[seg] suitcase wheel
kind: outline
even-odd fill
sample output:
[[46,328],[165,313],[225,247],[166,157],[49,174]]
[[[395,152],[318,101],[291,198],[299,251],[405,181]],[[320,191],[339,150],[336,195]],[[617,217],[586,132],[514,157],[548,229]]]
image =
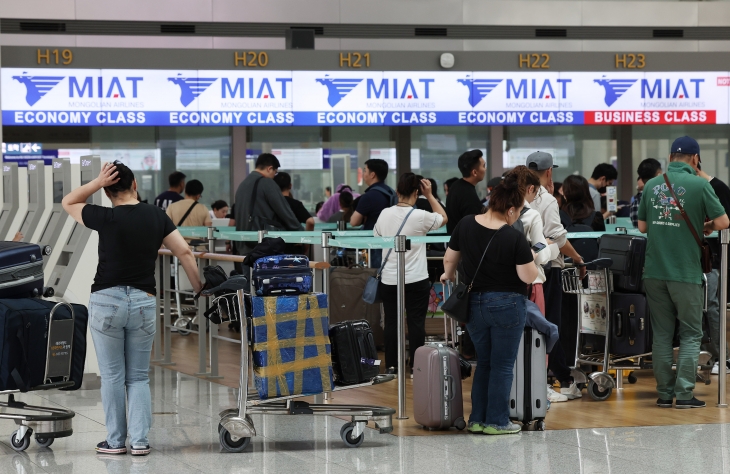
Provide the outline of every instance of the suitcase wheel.
[[537,420],[534,424],[534,430],[537,431],[545,431],[545,421],[543,420]]
[[352,439],[352,432],[356,424],[351,422],[346,424],[341,427],[340,434],[341,438],[347,447],[356,448],[360,446],[364,440],[364,432],[360,434],[357,438]]
[[460,417],[461,418],[456,419],[453,426],[459,430],[462,430],[466,428],[466,423],[464,419]]
[[28,429],[25,435],[21,440],[17,438],[18,431],[17,430],[12,433],[10,441],[11,441],[11,447],[16,451],[20,452],[24,451],[29,447],[30,443],[30,439],[32,434],[32,430]]
[[630,384],[634,384],[637,383],[638,379],[637,378],[634,374],[633,372],[630,372],[628,376],[628,381]]

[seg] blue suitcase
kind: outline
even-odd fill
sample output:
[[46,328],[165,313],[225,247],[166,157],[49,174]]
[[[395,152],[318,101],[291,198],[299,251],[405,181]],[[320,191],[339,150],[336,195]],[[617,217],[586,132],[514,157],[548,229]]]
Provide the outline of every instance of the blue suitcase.
[[258,258],[254,264],[252,275],[254,289],[257,296],[273,296],[306,294],[312,292],[313,274],[309,266],[309,259],[303,255],[278,255]]
[[44,279],[43,270],[43,258],[40,246],[34,244],[19,242],[0,242],[0,298],[26,298],[42,296]]

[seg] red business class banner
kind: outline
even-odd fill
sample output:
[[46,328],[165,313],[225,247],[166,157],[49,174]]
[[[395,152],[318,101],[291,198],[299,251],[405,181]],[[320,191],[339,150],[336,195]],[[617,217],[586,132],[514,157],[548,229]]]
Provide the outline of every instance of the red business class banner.
[[662,124],[716,124],[716,110],[639,110],[627,111],[584,111],[584,124],[590,124],[595,125],[608,124],[619,125],[624,124],[628,125],[649,124],[653,125]]

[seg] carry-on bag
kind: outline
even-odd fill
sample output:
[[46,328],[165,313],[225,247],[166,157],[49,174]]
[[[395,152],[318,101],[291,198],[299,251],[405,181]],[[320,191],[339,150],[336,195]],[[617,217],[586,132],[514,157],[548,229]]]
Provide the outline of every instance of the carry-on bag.
[[303,255],[276,255],[259,258],[255,261],[252,274],[255,293],[259,296],[272,296],[305,294],[312,292],[313,274],[309,266],[309,259]]
[[40,245],[21,242],[0,242],[0,298],[25,298],[38,297],[42,295],[44,278],[43,273],[43,260]]
[[460,361],[459,354],[452,348],[440,343],[434,343],[419,347],[415,352],[413,372],[413,400],[414,418],[416,422],[429,429],[447,429],[453,426],[460,430],[467,426],[463,416],[463,405]]
[[372,331],[376,347],[384,347],[384,333],[381,324],[381,304],[368,304],[363,301],[362,296],[363,288],[369,277],[377,274],[377,269],[365,268],[357,266],[352,268],[346,268],[334,267],[330,269],[329,287],[330,309],[330,324],[353,320],[366,320],[369,324]]
[[651,326],[647,301],[644,294],[611,293],[611,337],[610,350],[613,354],[629,356],[644,354],[651,352],[652,341]]
[[510,419],[526,424],[536,421],[540,424],[536,427],[539,431],[544,429],[544,419],[547,413],[547,383],[546,348],[544,336],[533,328],[525,327],[518,351],[513,372],[513,379],[510,394]]
[[620,291],[632,293],[643,292],[642,277],[644,266],[647,241],[646,237],[617,234],[606,234],[601,237],[598,258],[611,258],[613,262],[610,268],[613,275],[614,291]]
[[[0,390],[12,390],[17,389],[24,391],[43,384],[45,375],[47,356],[49,319],[51,310],[59,303],[33,298],[0,300]],[[74,328],[73,339],[67,350],[71,350],[71,369],[70,378],[75,384],[66,390],[76,390],[81,386],[85,364],[88,312],[85,306],[74,304]],[[66,304],[61,304],[54,315],[54,321],[72,318],[70,311]],[[61,350],[65,350],[66,341],[53,341]]]
[[358,321],[346,321],[331,325],[329,329],[329,333],[332,346],[332,359],[335,382],[339,385],[348,385],[368,382],[380,373],[380,362],[375,344],[373,332],[367,321],[362,320]]

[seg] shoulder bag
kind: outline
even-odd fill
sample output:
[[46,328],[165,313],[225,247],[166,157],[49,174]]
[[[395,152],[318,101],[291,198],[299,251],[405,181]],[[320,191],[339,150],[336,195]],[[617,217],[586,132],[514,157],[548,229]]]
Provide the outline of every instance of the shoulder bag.
[[198,204],[198,201],[195,201],[189,208],[186,212],[182,217],[178,223],[177,226],[178,227],[182,226],[184,221],[185,221],[192,211],[194,207]]
[[666,173],[664,173],[663,176],[669,190],[682,216],[693,236],[700,248],[701,254],[701,265],[703,273],[710,273],[712,270],[712,263],[713,257],[712,250],[707,241],[700,238],[696,230],[689,219],[687,214],[676,195]]
[[253,231],[263,230],[272,231],[280,231],[285,230],[281,224],[276,220],[257,215],[256,200],[257,202],[257,193],[259,184],[263,179],[267,179],[262,176],[254,183],[250,206],[251,210],[251,213],[248,218],[248,225],[246,230]]
[[470,314],[469,305],[469,294],[472,288],[475,279],[486,255],[488,249],[498,233],[506,224],[497,230],[488,243],[483,253],[475,272],[475,274],[468,287],[463,283],[459,283],[450,296],[442,305],[442,310],[450,317],[462,323],[468,323]]
[[[362,298],[366,303],[371,304],[381,303],[382,299],[379,290],[379,284],[382,272],[393,249],[391,247],[386,255],[376,276],[369,277],[365,285]],[[415,209],[415,207],[408,212],[396,234],[396,236],[400,234],[406,222],[411,214]]]

